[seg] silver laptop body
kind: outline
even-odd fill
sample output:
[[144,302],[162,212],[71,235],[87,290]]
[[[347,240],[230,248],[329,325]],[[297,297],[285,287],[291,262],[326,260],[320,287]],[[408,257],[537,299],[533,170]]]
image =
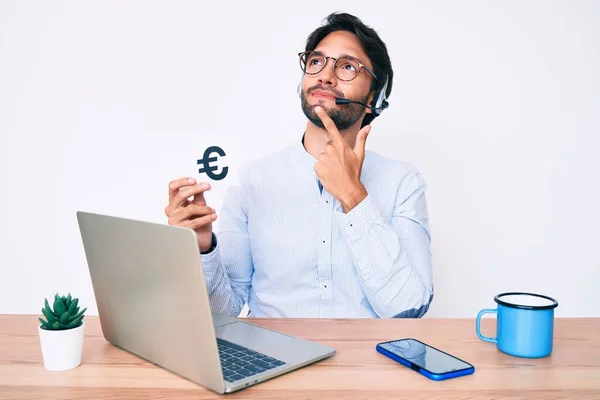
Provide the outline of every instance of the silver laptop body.
[[211,312],[196,236],[192,229],[78,211],[77,217],[103,333],[108,342],[140,357],[219,393],[228,393],[258,383],[333,355],[336,349],[321,344],[269,330],[239,319]]

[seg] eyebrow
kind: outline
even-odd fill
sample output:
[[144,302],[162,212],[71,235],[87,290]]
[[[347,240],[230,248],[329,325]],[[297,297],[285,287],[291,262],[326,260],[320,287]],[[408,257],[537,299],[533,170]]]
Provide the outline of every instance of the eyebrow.
[[[353,59],[363,64],[369,68],[371,68],[366,65],[367,64],[356,57],[350,54],[346,53],[342,53],[337,57],[334,58],[338,58],[347,57]],[[320,53],[324,55],[325,54],[323,51],[317,50],[312,50],[319,53]]]
[[346,53],[342,53],[338,58],[344,57],[348,57],[360,62],[360,60],[356,57]]

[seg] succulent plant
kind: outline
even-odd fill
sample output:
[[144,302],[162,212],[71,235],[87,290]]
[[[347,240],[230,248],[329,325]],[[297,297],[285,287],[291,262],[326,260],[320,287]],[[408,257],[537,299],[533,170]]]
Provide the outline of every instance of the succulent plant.
[[49,330],[65,330],[75,328],[81,325],[84,317],[84,312],[88,309],[86,308],[80,311],[78,305],[79,298],[72,298],[70,293],[66,296],[59,296],[57,292],[54,298],[53,309],[51,308],[47,299],[45,299],[45,307],[41,310],[46,319],[38,318],[41,323],[42,329]]

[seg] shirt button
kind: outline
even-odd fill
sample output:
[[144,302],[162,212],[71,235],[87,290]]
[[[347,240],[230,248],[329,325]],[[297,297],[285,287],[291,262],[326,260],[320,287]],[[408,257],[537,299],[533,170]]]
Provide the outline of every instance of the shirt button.
[[325,243],[325,240],[323,240],[323,243]]
[[350,224],[351,228],[353,225],[354,224]]

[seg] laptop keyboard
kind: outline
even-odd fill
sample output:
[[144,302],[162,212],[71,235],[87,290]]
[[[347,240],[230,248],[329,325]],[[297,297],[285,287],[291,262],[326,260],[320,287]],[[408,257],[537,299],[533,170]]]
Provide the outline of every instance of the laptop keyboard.
[[221,339],[217,338],[218,349],[225,381],[231,382],[249,377],[253,375],[261,373],[285,364],[280,360],[266,356],[266,355],[243,347]]

